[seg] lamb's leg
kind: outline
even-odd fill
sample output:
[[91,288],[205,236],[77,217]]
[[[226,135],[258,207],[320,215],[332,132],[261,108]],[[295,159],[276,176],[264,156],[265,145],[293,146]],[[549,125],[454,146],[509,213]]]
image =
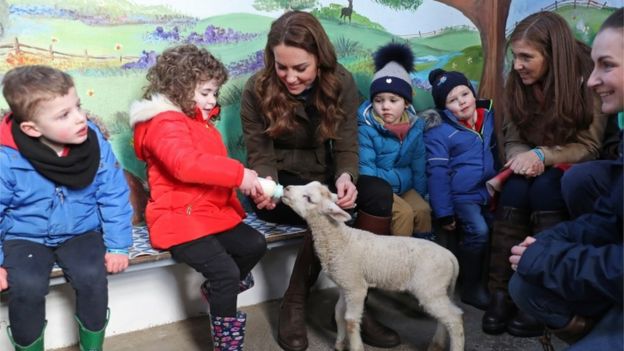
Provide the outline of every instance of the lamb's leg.
[[418,296],[419,300],[426,312],[432,316],[439,322],[431,344],[427,351],[439,350],[443,350],[445,345],[445,335],[443,325],[449,333],[451,343],[451,351],[464,351],[464,332],[462,316],[462,312],[450,299],[446,294],[446,291],[440,291],[437,295],[431,296],[432,291],[428,292],[429,297]]
[[346,305],[344,293],[340,290],[339,300],[336,304],[335,309],[335,315],[337,327],[337,338],[335,344],[335,350],[341,351],[346,349],[347,344],[346,337],[346,323],[345,319]]
[[348,291],[345,291],[345,296],[346,310],[345,315],[346,325],[346,329],[349,336],[349,351],[364,351],[360,333],[360,324],[364,306],[365,299],[367,292],[367,288]]

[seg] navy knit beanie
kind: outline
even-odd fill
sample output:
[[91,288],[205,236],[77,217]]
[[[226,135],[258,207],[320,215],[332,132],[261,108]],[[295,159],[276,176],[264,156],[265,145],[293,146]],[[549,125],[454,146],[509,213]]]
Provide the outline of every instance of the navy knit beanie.
[[463,85],[468,87],[476,98],[477,96],[471,83],[464,74],[456,71],[451,71],[447,72],[442,69],[436,69],[431,71],[428,78],[432,87],[431,92],[436,108],[441,109],[445,109],[446,99],[451,90],[458,86]]
[[373,55],[376,71],[373,77],[370,89],[370,99],[372,100],[376,94],[384,92],[394,93],[404,98],[410,103],[412,102],[412,95],[413,95],[410,72],[413,71],[414,56],[409,46],[396,43],[390,43],[378,49]]

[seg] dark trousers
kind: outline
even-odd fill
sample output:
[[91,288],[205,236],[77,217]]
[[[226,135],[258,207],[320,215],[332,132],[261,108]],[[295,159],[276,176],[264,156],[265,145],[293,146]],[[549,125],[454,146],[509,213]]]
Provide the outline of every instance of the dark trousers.
[[[393,194],[391,186],[384,180],[380,178],[371,176],[360,175],[356,184],[355,183],[358,193],[356,200],[357,210],[362,211],[374,216],[383,217],[390,217],[392,213]],[[251,202],[259,219],[270,222],[294,225],[306,225],[306,222],[288,206],[280,202],[274,210],[257,209],[252,201]],[[280,171],[278,174],[280,184],[284,186],[293,185],[305,185],[311,181],[288,172]],[[325,183],[331,191],[336,192],[335,184],[333,181]]]
[[529,178],[519,175],[512,175],[505,183],[502,191],[499,206],[505,207],[509,207],[526,210],[530,212],[541,211],[548,211],[565,210],[566,208],[561,191],[561,179],[563,175],[563,170],[553,167],[548,167],[544,173],[537,177]]
[[107,279],[104,261],[105,249],[101,233],[91,232],[71,238],[56,248],[25,240],[6,240],[2,246],[5,257],[3,267],[8,271],[8,301],[10,326],[15,342],[23,346],[31,344],[41,335],[45,322],[45,297],[49,291],[49,276],[55,260],[63,270],[64,275],[75,291],[76,295],[76,315],[87,329],[94,331],[102,329],[105,325],[108,302]]
[[598,160],[575,165],[566,171],[561,181],[562,194],[572,219],[584,214],[593,212],[594,204],[599,197],[610,193],[611,176],[617,161],[611,160]]
[[244,223],[240,223],[232,229],[218,234],[209,235],[180,245],[173,246],[170,251],[175,260],[185,263],[203,275],[209,281],[209,296],[211,315],[221,317],[236,317],[237,297],[239,290],[239,281],[246,276],[259,261],[266,252],[266,240],[262,234]]

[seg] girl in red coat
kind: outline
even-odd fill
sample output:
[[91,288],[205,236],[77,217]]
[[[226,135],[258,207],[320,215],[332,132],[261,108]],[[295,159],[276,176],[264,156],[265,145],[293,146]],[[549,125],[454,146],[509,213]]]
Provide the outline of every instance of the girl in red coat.
[[146,220],[154,248],[169,250],[175,260],[188,264],[207,279],[201,290],[210,299],[214,350],[242,350],[245,320],[245,313],[236,311],[240,282],[247,276],[266,251],[266,243],[263,235],[242,222],[245,213],[234,189],[239,188],[244,194],[253,196],[262,191],[255,171],[246,168],[238,161],[227,156],[227,150],[212,120],[220,114],[217,99],[220,86],[227,80],[227,73],[223,64],[207,51],[192,45],[182,45],[165,50],[158,58],[156,65],[149,69],[147,76],[148,84],[142,100],[131,105],[130,122],[134,129],[134,147],[138,158],[146,162],[151,196],[146,209]]

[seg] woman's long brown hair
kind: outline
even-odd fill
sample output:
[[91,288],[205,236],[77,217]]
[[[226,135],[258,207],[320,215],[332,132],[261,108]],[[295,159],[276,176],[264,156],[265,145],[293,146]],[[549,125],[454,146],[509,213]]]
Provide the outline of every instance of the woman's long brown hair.
[[[514,122],[524,138],[533,133],[542,133],[544,145],[550,146],[559,145],[575,141],[578,131],[588,129],[593,119],[593,94],[587,86],[586,82],[593,68],[589,47],[576,39],[564,19],[559,15],[549,12],[538,12],[527,17],[518,24],[509,38],[508,47],[513,43],[522,40],[540,52],[544,57],[547,70],[541,81],[541,88],[538,92],[544,99],[535,99],[536,89],[540,89],[539,85],[528,86],[523,84],[518,73],[512,68],[508,75],[505,86],[505,116]],[[539,112],[539,120],[535,119],[535,111]]]
[[337,126],[346,117],[339,98],[341,90],[341,84],[337,76],[336,69],[338,64],[334,48],[322,26],[314,16],[306,12],[292,11],[285,14],[272,23],[264,53],[265,65],[258,78],[255,85],[255,91],[258,98],[261,112],[268,121],[267,135],[274,137],[290,132],[296,128],[295,112],[297,105],[301,103],[292,96],[282,82],[278,78],[275,66],[274,48],[281,44],[302,49],[316,57],[318,69],[315,92],[310,98],[320,117],[321,121],[317,135],[321,141],[330,138],[336,138]]

